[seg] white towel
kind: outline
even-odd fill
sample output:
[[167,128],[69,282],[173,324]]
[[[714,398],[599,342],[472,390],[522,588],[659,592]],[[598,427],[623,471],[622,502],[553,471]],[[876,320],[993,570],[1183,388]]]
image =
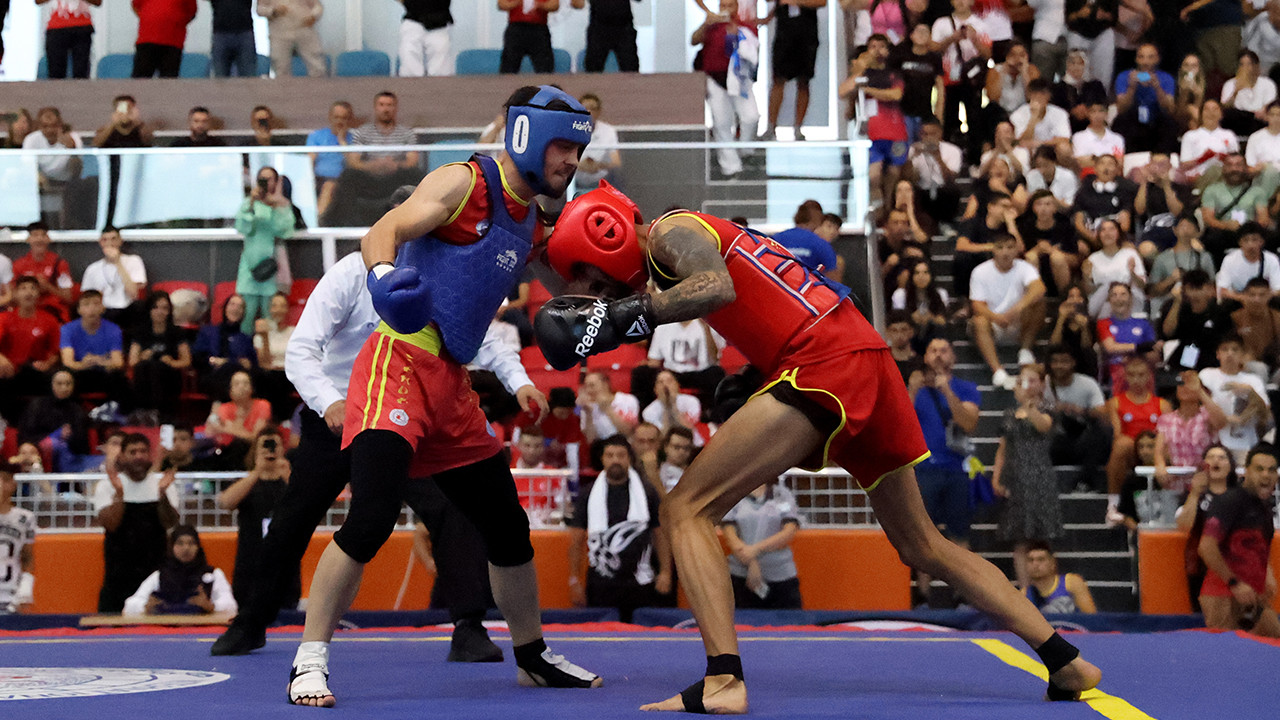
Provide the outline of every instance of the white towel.
[[[629,506],[626,520],[613,526],[608,525],[608,483],[605,473],[601,473],[593,484],[587,501],[587,524],[589,560],[590,567],[603,577],[612,578],[621,567],[621,555],[634,541],[648,530],[650,513],[643,482],[635,469],[628,469]],[[653,547],[650,543],[644,550],[635,572],[635,581],[642,586],[653,582],[654,574],[651,559]]]

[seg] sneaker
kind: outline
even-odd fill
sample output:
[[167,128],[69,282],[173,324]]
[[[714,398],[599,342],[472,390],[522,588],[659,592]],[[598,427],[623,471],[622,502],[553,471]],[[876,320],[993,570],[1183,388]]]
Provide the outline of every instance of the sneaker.
[[601,687],[603,683],[602,678],[570,662],[562,656],[549,650],[541,639],[535,642],[515,649],[518,668],[517,680],[520,685],[529,687],[578,688],[592,688]]
[[1034,352],[1028,348],[1023,348],[1019,350],[1018,357],[1018,362],[1019,366],[1034,365],[1037,361]]
[[211,655],[217,656],[245,655],[255,650],[265,646],[265,631],[260,629],[254,629],[247,627],[247,623],[241,624],[233,621],[232,625],[215,641],[211,649]]
[[450,651],[447,657],[447,662],[462,662],[471,663],[503,661],[503,652],[492,642],[480,620],[458,620],[452,635]]
[[1008,374],[1002,367],[992,374],[992,385],[998,389],[1011,390],[1015,389],[1015,379]]

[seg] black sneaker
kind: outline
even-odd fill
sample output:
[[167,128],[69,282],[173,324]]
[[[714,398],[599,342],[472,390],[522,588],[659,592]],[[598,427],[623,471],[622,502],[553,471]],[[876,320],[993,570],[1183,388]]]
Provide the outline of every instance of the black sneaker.
[[514,649],[518,667],[518,684],[528,687],[578,688],[592,688],[601,687],[603,683],[602,678],[570,662],[562,656],[549,650],[542,639]]
[[452,635],[450,651],[447,658],[447,662],[477,663],[486,662],[503,662],[502,650],[492,642],[480,620],[458,620]]
[[211,649],[211,655],[216,656],[245,655],[255,650],[265,646],[265,630],[248,628],[244,624],[234,623],[215,641]]

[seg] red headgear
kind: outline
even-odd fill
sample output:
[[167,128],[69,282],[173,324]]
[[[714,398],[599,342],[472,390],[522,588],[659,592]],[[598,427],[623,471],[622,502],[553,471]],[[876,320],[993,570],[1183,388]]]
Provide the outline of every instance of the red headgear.
[[637,205],[602,179],[599,187],[577,197],[565,206],[547,243],[546,256],[549,266],[566,280],[572,279],[574,263],[586,263],[598,267],[610,277],[626,284],[637,291],[645,286],[647,275],[635,227],[643,221]]

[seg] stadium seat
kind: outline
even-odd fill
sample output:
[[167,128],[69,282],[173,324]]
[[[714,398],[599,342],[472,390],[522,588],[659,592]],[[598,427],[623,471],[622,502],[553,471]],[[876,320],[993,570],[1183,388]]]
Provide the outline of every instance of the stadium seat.
[[210,319],[213,324],[220,324],[222,321],[222,308],[226,301],[235,293],[236,281],[225,281],[215,284],[214,293],[210,303]]
[[615,391],[626,392],[631,392],[631,372],[633,368],[645,362],[647,357],[647,351],[643,346],[632,344],[625,344],[609,352],[589,357],[586,364],[587,370],[603,372],[609,377],[611,384]]
[[[468,161],[473,153],[469,150],[431,149],[427,155],[427,167],[429,172],[450,163]],[[437,142],[438,145],[464,145],[473,144],[472,140],[458,139],[445,139]]]
[[[615,73],[620,72],[618,61],[615,53],[611,51],[606,56],[603,73]],[[586,72],[585,67],[585,61],[586,51],[585,48],[578,53],[577,57],[576,72]]]
[[[572,57],[568,50],[558,49],[553,49],[554,61],[553,72],[557,74],[569,74],[572,70]],[[522,74],[530,74],[534,73],[532,62],[530,58],[527,56],[522,60],[519,72]]]
[[133,60],[133,54],[120,53],[122,54],[109,54],[102,57],[98,62],[96,75],[97,79],[127,79],[132,76]]
[[566,371],[557,371],[551,368],[547,363],[539,348],[535,346],[522,349],[521,356],[522,363],[535,386],[541,389],[548,390],[554,387],[569,387],[576,390],[579,384],[580,371],[577,367]]
[[389,56],[381,51],[350,51],[339,54],[336,59],[334,73],[336,77],[386,77],[390,75],[391,69],[391,64]]
[[271,67],[270,57],[264,55],[258,54],[256,67],[257,75],[261,77],[265,77],[270,75]]
[[312,278],[295,278],[292,283],[288,297],[290,308],[287,321],[289,325],[296,325],[305,307],[307,300],[320,280]]
[[3,432],[3,440],[0,444],[0,456],[6,461],[17,453],[18,445],[18,428],[15,426],[7,426]]
[[48,67],[47,56],[42,56],[39,61],[37,71],[37,79],[48,79]]
[[538,310],[543,304],[552,298],[551,294],[539,280],[535,279],[530,284],[529,298],[527,304],[530,320],[533,320]]
[[206,78],[210,77],[211,72],[211,61],[209,55],[198,53],[183,53],[181,60],[179,77],[191,79]]
[[496,49],[468,49],[458,53],[455,62],[455,71],[457,75],[482,75],[497,74],[500,66],[501,51]]
[[[294,55],[291,64],[293,77],[307,77],[307,73],[306,66],[300,56]],[[332,73],[332,60],[329,55],[324,55],[325,73],[326,77]]]

